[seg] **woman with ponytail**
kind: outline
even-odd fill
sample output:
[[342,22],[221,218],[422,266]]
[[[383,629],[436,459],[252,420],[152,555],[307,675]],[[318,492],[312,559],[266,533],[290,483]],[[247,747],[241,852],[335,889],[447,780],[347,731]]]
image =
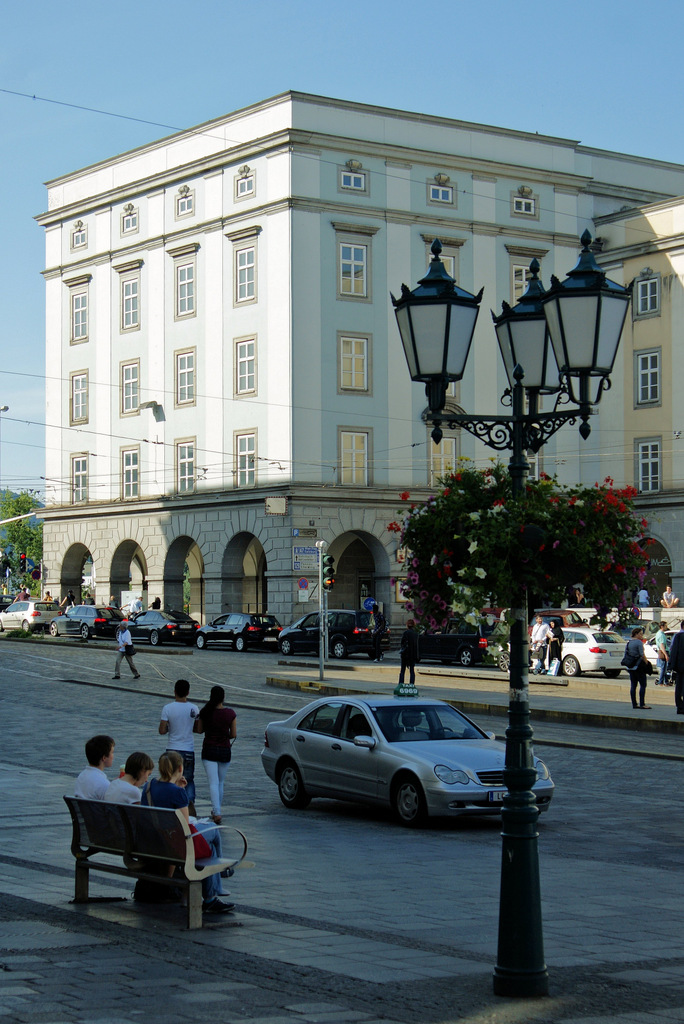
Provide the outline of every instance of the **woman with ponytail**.
[[221,823],[221,812],[225,777],[231,757],[231,747],[236,737],[236,714],[233,709],[224,706],[225,690],[219,685],[212,687],[209,700],[200,711],[199,718],[196,728],[204,737],[201,757],[208,777],[212,807],[211,819],[217,824]]

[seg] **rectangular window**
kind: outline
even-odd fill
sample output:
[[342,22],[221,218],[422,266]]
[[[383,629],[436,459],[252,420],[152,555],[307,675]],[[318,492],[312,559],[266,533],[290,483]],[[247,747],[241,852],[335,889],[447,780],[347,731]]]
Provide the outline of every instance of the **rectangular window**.
[[256,392],[256,339],[249,339],[236,342],[235,353],[236,381],[235,394],[244,394]]
[[179,492],[190,492],[195,490],[195,441],[185,441],[178,443],[176,447],[177,455],[177,488]]
[[195,352],[193,351],[178,353],[176,357],[176,405],[194,403],[195,399]]
[[192,214],[194,210],[194,192],[190,191],[186,186],[182,192],[176,197],[176,217],[178,218],[187,216]]
[[236,434],[235,439],[236,477],[237,486],[250,486],[256,484],[256,433]]
[[135,362],[122,364],[121,369],[121,410],[124,415],[137,413],[139,409],[139,362]]
[[368,293],[367,270],[367,261],[368,247],[364,244],[354,244],[343,242],[339,244],[340,284],[340,294],[344,296],[366,297]]
[[138,232],[138,209],[126,209],[121,218],[121,234]]
[[235,199],[241,199],[246,198],[253,195],[255,191],[255,177],[253,173],[242,177],[238,177],[235,182]]
[[638,280],[636,286],[636,317],[644,317],[657,315],[660,311],[660,277],[651,277]]
[[368,391],[368,337],[357,337],[341,336],[339,340],[339,355],[340,361],[339,376],[340,390]]
[[454,192],[451,185],[428,184],[428,201],[432,203],[453,204]]
[[176,264],[176,315],[180,317],[195,314],[195,268],[194,261],[190,263]]
[[365,172],[359,171],[353,171],[347,170],[340,172],[340,187],[347,190],[362,191],[366,191],[366,176]]
[[136,498],[139,497],[139,449],[122,450],[122,495],[124,499]]
[[535,212],[535,201],[533,198],[521,197],[515,197],[513,201],[513,209],[514,213],[530,216],[534,216]]
[[457,459],[456,438],[443,437],[439,445],[437,445],[430,439],[430,477],[429,486],[433,487],[437,485],[439,479],[454,471]]
[[71,248],[73,249],[86,246],[87,242],[87,228],[80,222],[78,222],[71,234]]
[[72,341],[77,342],[87,340],[88,334],[88,294],[87,290],[71,291],[71,307]]
[[659,439],[650,439],[636,442],[636,464],[637,487],[640,493],[658,492],[661,488],[661,443]]
[[236,302],[254,301],[256,297],[256,249],[254,245],[248,247],[235,250],[235,288]]
[[636,364],[636,399],[637,405],[655,404],[660,401],[660,353],[656,351],[635,354]]
[[344,484],[368,485],[368,432],[341,430],[340,435],[340,482]]
[[81,372],[71,375],[71,423],[87,422],[88,418],[88,376],[87,372]]
[[87,501],[87,486],[88,482],[87,478],[88,460],[86,455],[72,456],[72,502],[74,503]]
[[121,328],[123,331],[136,329],[140,326],[139,315],[139,298],[140,280],[138,275],[130,278],[123,278],[121,281]]
[[511,264],[511,297],[513,304],[517,303],[528,287],[528,276],[529,270],[527,265]]

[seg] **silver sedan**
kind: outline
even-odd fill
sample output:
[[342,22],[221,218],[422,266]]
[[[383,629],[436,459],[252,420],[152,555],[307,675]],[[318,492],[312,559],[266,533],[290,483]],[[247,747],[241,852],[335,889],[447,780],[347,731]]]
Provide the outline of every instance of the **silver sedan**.
[[[261,759],[268,777],[277,784],[282,803],[289,808],[305,808],[313,797],[325,797],[392,807],[401,825],[418,826],[429,816],[499,815],[506,790],[503,780],[505,747],[455,708],[440,700],[371,696],[318,699],[284,720],[267,725]],[[533,788],[539,810],[547,810],[555,788],[544,762],[534,758],[537,779]]]

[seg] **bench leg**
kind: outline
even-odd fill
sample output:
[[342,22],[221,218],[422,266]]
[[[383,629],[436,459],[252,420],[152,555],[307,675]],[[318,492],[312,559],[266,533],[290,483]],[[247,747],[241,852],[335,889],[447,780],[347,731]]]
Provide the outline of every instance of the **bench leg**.
[[188,929],[202,929],[202,886],[201,879],[190,883],[188,887],[187,912]]
[[75,870],[75,894],[74,903],[84,903],[88,902],[89,896],[89,866],[85,863],[77,863]]

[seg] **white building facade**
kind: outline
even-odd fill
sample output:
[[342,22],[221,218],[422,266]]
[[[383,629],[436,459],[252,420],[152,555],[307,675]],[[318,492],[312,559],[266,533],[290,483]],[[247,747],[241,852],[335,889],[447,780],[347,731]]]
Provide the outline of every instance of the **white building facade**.
[[[204,621],[226,610],[272,611],[284,622],[312,608],[316,580],[311,553],[317,539],[327,540],[338,566],[331,606],[354,607],[374,596],[396,622],[403,612],[394,580],[404,570],[395,535],[387,531],[405,489],[421,497],[460,454],[484,462],[491,454],[470,436],[447,435],[436,451],[422,419],[426,396],[408,377],[389,296],[405,282],[412,289],[425,270],[433,237],[441,238],[446,266],[464,289],[486,291],[466,375],[449,400],[462,411],[496,413],[506,384],[487,307],[517,301],[532,257],[540,260],[542,281],[565,274],[576,263],[579,234],[596,219],[684,193],[684,167],[585,148],[575,142],[290,92],[48,183],[48,211],[38,218],[46,232],[47,358],[45,584],[54,593],[80,587],[83,564],[92,555],[98,603],[131,588],[170,607],[180,607],[184,576],[190,578],[190,611]],[[622,400],[620,379],[594,419],[588,445],[568,426],[548,444],[537,466],[568,481],[592,482],[616,474],[603,433]]]

